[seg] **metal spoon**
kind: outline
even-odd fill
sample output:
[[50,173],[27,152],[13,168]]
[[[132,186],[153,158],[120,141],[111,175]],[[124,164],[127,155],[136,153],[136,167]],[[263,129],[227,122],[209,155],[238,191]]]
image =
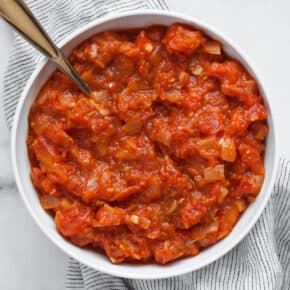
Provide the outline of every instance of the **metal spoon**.
[[0,0],[0,16],[2,17],[12,26],[27,40],[43,54],[51,60],[57,67],[60,70],[67,76],[87,95],[89,95],[91,90],[85,82],[81,78],[68,61],[66,57],[62,53],[45,31],[41,25],[24,2],[21,0]]

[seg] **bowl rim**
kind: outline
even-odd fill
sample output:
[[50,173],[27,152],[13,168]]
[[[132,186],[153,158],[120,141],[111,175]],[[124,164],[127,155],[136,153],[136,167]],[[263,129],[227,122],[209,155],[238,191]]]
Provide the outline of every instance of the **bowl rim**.
[[122,264],[118,265],[118,269],[111,267],[104,269],[99,268],[94,264],[84,260],[78,254],[68,250],[64,244],[60,242],[50,235],[49,231],[44,227],[28,201],[22,185],[16,158],[17,136],[17,128],[20,120],[19,118],[25,101],[30,89],[40,72],[49,61],[44,57],[40,57],[33,72],[27,82],[18,101],[13,121],[11,135],[11,155],[13,171],[17,187],[21,197],[30,214],[41,230],[56,246],[69,256],[93,269],[115,276],[133,279],[158,279],[174,277],[183,274],[198,270],[212,263],[222,257],[236,246],[249,232],[260,217],[270,198],[278,168],[278,163],[279,159],[276,133],[277,129],[276,121],[273,117],[273,107],[272,102],[267,93],[268,91],[262,76],[246,53],[232,40],[220,31],[196,17],[191,16],[181,13],[171,11],[155,10],[140,10],[136,11],[114,13],[98,18],[82,26],[66,36],[64,39],[57,43],[58,47],[62,47],[79,35],[105,22],[114,20],[125,17],[136,16],[156,15],[174,17],[178,18],[186,22],[192,23],[193,26],[197,26],[206,31],[212,33],[236,51],[237,51],[242,58],[256,76],[264,92],[264,97],[268,104],[268,109],[271,116],[273,135],[273,140],[274,155],[272,163],[273,167],[268,186],[266,190],[265,196],[251,220],[228,246],[223,248],[223,250],[215,253],[208,259],[199,263],[197,266],[193,264],[189,267],[184,267],[180,265],[177,270],[172,271],[165,268],[163,272],[157,274],[153,272],[149,275],[142,273],[142,271],[137,271],[133,273],[127,273],[122,270]]

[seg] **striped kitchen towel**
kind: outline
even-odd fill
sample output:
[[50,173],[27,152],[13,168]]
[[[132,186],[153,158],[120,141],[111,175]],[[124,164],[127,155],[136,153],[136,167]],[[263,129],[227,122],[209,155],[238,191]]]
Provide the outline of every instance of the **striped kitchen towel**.
[[[290,289],[290,200],[289,196],[290,186],[290,163],[285,158],[281,158],[277,179],[271,199],[258,222],[253,229],[242,242],[226,255],[214,263],[200,270],[181,276],[169,279],[155,280],[132,280],[115,277],[99,272],[82,265],[73,259],[69,259],[66,280],[66,289],[93,290],[115,290],[140,289],[149,290],[207,289],[227,289],[231,290],[238,289],[267,289],[271,290],[282,289]],[[140,9],[168,9],[163,0],[26,0],[27,3],[52,37],[57,42],[76,28],[96,18],[110,13]],[[26,42],[16,35],[4,81],[3,102],[5,115],[9,129],[11,127],[16,106],[24,86],[41,56]]]

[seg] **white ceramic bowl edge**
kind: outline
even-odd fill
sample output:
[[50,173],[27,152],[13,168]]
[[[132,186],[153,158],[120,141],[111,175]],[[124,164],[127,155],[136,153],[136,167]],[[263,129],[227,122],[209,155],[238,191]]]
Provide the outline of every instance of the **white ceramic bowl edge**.
[[136,279],[150,279],[165,278],[175,276],[199,269],[211,263],[224,255],[240,242],[250,230],[260,216],[270,197],[276,175],[278,160],[278,156],[273,115],[271,111],[271,101],[267,93],[267,89],[260,73],[242,50],[225,36],[212,27],[199,20],[178,13],[161,11],[140,11],[116,14],[98,19],[80,28],[59,43],[65,53],[69,54],[73,47],[92,35],[100,31],[133,28],[144,27],[156,24],[169,25],[176,22],[186,23],[200,29],[212,38],[220,40],[224,44],[224,49],[229,56],[240,61],[258,81],[261,93],[264,97],[269,113],[269,118],[268,122],[270,131],[267,141],[265,162],[266,172],[264,184],[256,202],[251,205],[242,216],[230,235],[218,243],[205,250],[195,257],[186,258],[164,266],[154,264],[146,265],[132,265],[128,264],[114,265],[106,257],[95,252],[79,248],[62,238],[56,230],[53,220],[41,207],[35,190],[29,177],[30,169],[26,145],[26,139],[28,127],[28,116],[30,107],[39,90],[51,74],[54,68],[43,59],[38,64],[34,72],[27,83],[19,100],[14,119],[11,140],[11,149],[13,168],[16,182],[22,198],[34,220],[50,240],[70,256],[92,268],[113,275]]

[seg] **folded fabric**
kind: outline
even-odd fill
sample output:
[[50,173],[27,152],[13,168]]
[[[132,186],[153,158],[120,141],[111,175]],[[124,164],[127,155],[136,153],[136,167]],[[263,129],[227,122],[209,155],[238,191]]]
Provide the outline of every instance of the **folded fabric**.
[[[91,269],[69,258],[66,281],[66,289],[92,290],[143,289],[157,290],[168,289],[263,289],[273,290],[290,288],[290,203],[289,195],[290,187],[290,164],[286,159],[281,158],[276,182],[271,199],[256,225],[243,241],[225,256],[214,263],[200,270],[181,276],[168,279],[156,280],[133,280],[114,277]],[[168,9],[163,0],[80,0],[76,1],[54,0],[28,0],[27,3],[48,32],[56,42],[61,40],[70,32],[94,19],[110,13],[140,9]],[[4,83],[3,102],[5,115],[9,128],[11,127],[16,106],[24,86],[34,69],[41,56],[26,42],[16,35],[7,70]]]

